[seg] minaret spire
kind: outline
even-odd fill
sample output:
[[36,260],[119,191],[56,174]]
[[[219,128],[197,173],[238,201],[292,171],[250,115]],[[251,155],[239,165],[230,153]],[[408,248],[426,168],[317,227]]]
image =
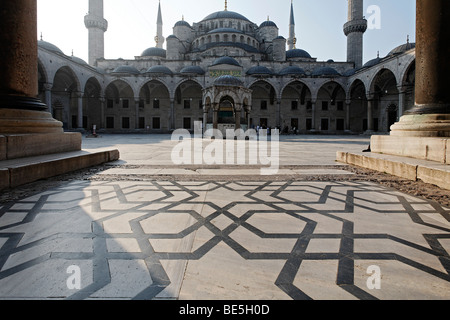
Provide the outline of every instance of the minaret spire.
[[297,38],[296,40],[295,29],[295,20],[294,13],[293,0],[291,0],[290,18],[289,27],[289,38],[287,43],[288,43],[289,50],[295,49]]
[[165,39],[163,36],[163,22],[161,8],[161,4],[159,0],[158,12],[157,23],[157,34],[155,38],[157,48],[163,48],[163,45],[165,41]]
[[225,7],[224,11],[227,11],[228,9],[228,2],[229,1],[225,0]]

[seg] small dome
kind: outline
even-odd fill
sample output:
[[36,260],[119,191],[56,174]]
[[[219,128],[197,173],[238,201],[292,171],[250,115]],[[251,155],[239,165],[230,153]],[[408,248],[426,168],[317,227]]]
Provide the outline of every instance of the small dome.
[[115,71],[111,72],[114,74],[130,74],[137,75],[141,73],[134,67],[133,66],[123,65],[124,66],[120,66],[113,70]]
[[363,67],[365,68],[369,68],[374,66],[378,64],[382,61],[382,58],[378,57],[369,61],[365,64],[364,65]]
[[71,60],[79,64],[86,65],[87,65],[87,62],[80,58],[73,56],[69,57],[71,58]]
[[352,69],[345,71],[342,75],[346,77],[349,77],[355,74],[358,70],[359,69]]
[[178,41],[178,38],[174,35],[173,34],[169,36],[166,38],[166,40],[171,39],[177,39]]
[[176,23],[174,26],[175,27],[186,27],[191,28],[190,24],[187,22],[183,20],[177,22]]
[[399,46],[393,49],[388,55],[389,56],[391,56],[401,54],[414,48],[415,48],[415,43],[411,43],[408,41],[407,43]]
[[297,66],[289,66],[280,71],[279,75],[284,76],[301,76],[306,75],[306,72],[301,68]]
[[267,67],[261,66],[254,66],[247,71],[247,75],[256,76],[269,76],[273,75],[273,72],[269,69]]
[[214,85],[217,86],[236,86],[240,87],[243,86],[243,82],[239,79],[233,76],[229,75],[224,75],[219,77],[214,81]]
[[272,21],[268,21],[270,20],[263,22],[260,26],[259,28],[268,27],[273,27],[278,28],[276,24]]
[[204,75],[205,73],[205,72],[201,67],[197,66],[189,66],[184,68],[179,72],[182,74],[189,74],[200,75]]
[[291,49],[293,50],[288,50],[286,53],[286,57],[287,59],[296,58],[305,58],[310,59],[312,58],[309,53],[304,50],[300,49]]
[[240,67],[240,64],[233,58],[228,56],[224,56],[217,59],[213,62],[212,66],[221,65],[231,65]]
[[147,73],[154,74],[171,75],[169,76],[173,75],[173,73],[168,67],[160,65],[156,65],[151,67],[147,70]]
[[233,19],[249,21],[247,18],[240,14],[232,11],[221,11],[210,14],[201,21],[204,21],[216,19]]
[[312,74],[314,76],[319,76],[317,77],[324,76],[332,76],[330,77],[336,76],[340,76],[339,72],[337,72],[334,68],[328,67],[320,67],[316,69],[315,69]]
[[140,55],[143,57],[157,57],[166,58],[166,50],[165,50],[161,48],[152,47],[142,51],[144,52]]
[[41,40],[39,40],[38,43],[38,47],[39,47],[57,54],[64,55],[64,53],[56,46],[48,42]]
[[243,33],[242,31],[232,28],[217,28],[219,29],[214,29],[208,32],[208,34],[219,33]]
[[95,67],[95,69],[98,73],[102,74],[106,74],[106,72],[103,68],[97,67]]
[[280,35],[280,36],[277,37],[273,40],[286,40],[286,38],[284,38],[284,37]]

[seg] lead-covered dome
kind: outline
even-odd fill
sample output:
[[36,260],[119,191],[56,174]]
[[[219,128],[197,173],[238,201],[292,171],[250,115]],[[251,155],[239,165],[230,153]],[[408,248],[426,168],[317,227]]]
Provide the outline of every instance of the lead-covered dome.
[[212,66],[221,65],[231,65],[240,67],[240,65],[238,61],[233,58],[228,56],[224,56],[217,59],[213,62]]
[[147,70],[147,73],[157,75],[167,75],[172,76],[173,74],[173,73],[168,67],[160,65],[156,65],[151,67]]
[[316,69],[315,69],[312,74],[313,76],[322,77],[330,77],[341,76],[341,74],[333,68],[331,67],[320,67]]
[[279,75],[284,76],[305,76],[306,74],[305,70],[297,66],[290,66],[285,68],[279,72]]
[[155,57],[166,58],[166,50],[162,49],[163,48],[152,47],[143,51],[141,55],[143,57]]
[[41,40],[39,40],[38,43],[38,47],[42,48],[51,52],[56,53],[62,55],[64,55],[64,53],[56,46],[48,42]]
[[176,22],[174,26],[175,27],[186,27],[191,28],[190,24],[184,20],[179,20],[181,21]]
[[216,19],[235,19],[247,21],[249,22],[249,20],[247,18],[240,14],[232,11],[221,11],[210,14],[201,21],[204,21]]
[[186,75],[204,75],[205,73],[205,71],[199,66],[188,66],[184,68],[180,71],[181,74]]
[[115,74],[128,74],[137,75],[141,73],[135,68],[135,67],[127,65],[122,65],[124,66],[120,66],[114,69],[112,73]]
[[415,43],[411,43],[408,41],[407,43],[399,46],[393,49],[388,55],[389,56],[391,56],[401,54],[405,52],[415,48]]
[[305,58],[310,59],[312,58],[310,54],[306,51],[301,49],[294,49],[286,51],[286,57],[287,59],[300,58]]
[[236,77],[229,75],[224,75],[219,77],[214,81],[214,85],[217,86],[230,86],[241,87],[243,86],[243,82],[239,79]]
[[273,27],[278,28],[276,24],[272,21],[268,20],[264,22],[260,25],[259,29],[260,28],[269,27]]
[[264,66],[254,66],[248,70],[246,74],[250,76],[269,76],[273,75],[273,72],[268,68]]
[[369,68],[374,66],[380,63],[383,59],[378,56],[377,58],[370,60],[363,65],[364,68]]

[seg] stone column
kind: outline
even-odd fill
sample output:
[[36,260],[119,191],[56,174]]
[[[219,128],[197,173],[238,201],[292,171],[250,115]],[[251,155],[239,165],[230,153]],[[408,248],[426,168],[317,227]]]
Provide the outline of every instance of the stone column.
[[316,101],[313,101],[311,102],[312,106],[312,124],[311,131],[315,131],[316,127]]
[[53,84],[49,83],[45,83],[47,84],[44,84],[45,96],[45,102],[48,108],[48,112],[51,114],[53,114],[52,105],[52,93],[51,91],[53,87]]
[[19,0],[15,1],[0,1],[0,8],[0,133],[4,134],[25,133],[49,133],[62,132],[62,124],[51,117],[50,113],[44,112],[48,107],[38,99],[38,77],[37,26],[37,9],[36,0]]
[[139,109],[140,99],[139,97],[135,97],[135,129],[139,129]]
[[402,86],[398,86],[399,96],[398,115],[398,116],[400,119],[403,115],[405,110],[406,98],[406,89]]
[[[38,99],[38,59],[37,36],[37,5],[36,0],[15,0],[13,1],[0,1],[0,143],[5,145],[0,145],[0,149],[6,150],[6,154],[0,154],[0,159],[11,159],[62,152],[81,150],[81,134],[64,134],[61,122],[55,120],[47,110],[47,106]],[[9,139],[1,139],[1,135],[7,135]]]
[[373,98],[369,98],[367,102],[367,132],[370,133],[373,131],[373,106],[374,100]]
[[236,105],[235,110],[235,130],[241,129],[241,118],[242,106],[238,105]]
[[102,96],[99,98],[101,105],[101,121],[100,126],[101,124],[101,129],[106,129],[105,109],[106,99],[104,96]]
[[402,136],[429,137],[450,137],[450,91],[448,87],[450,80],[450,25],[450,2],[446,0],[417,0],[416,43],[416,60],[415,107],[407,111],[397,124],[392,127],[391,135]]
[[78,92],[76,93],[77,101],[77,115],[78,113],[77,120],[77,125],[79,129],[82,129],[83,127],[83,99],[84,93],[82,92]]
[[277,99],[277,126],[281,128],[281,99]]
[[350,114],[351,100],[346,100],[345,103],[346,104],[345,109],[346,116],[345,121],[345,131],[350,131]]
[[218,118],[219,106],[215,105],[213,107],[213,129],[218,129]]
[[417,0],[416,47],[415,106],[410,110],[406,111],[397,123],[392,126],[390,136],[372,136],[371,143],[372,152],[408,157],[450,164],[450,113],[450,91],[448,87],[450,80],[450,44],[448,40],[450,36],[450,2],[446,0]]
[[203,134],[205,133],[207,129],[208,115],[208,111],[204,109],[203,112]]
[[170,116],[171,122],[170,124],[171,130],[176,130],[175,112],[175,102],[172,98],[170,101]]

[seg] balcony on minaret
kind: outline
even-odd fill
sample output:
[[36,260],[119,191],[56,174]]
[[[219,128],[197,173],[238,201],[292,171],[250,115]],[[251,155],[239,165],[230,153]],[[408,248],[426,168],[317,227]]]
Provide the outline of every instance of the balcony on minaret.
[[86,28],[90,29],[91,28],[100,29],[104,32],[106,32],[108,28],[108,21],[105,19],[92,14],[87,14],[84,19],[85,24]]
[[352,33],[356,32],[365,33],[368,27],[368,24],[366,19],[359,19],[357,20],[352,20],[347,22],[344,26],[344,32],[346,36],[347,36]]

